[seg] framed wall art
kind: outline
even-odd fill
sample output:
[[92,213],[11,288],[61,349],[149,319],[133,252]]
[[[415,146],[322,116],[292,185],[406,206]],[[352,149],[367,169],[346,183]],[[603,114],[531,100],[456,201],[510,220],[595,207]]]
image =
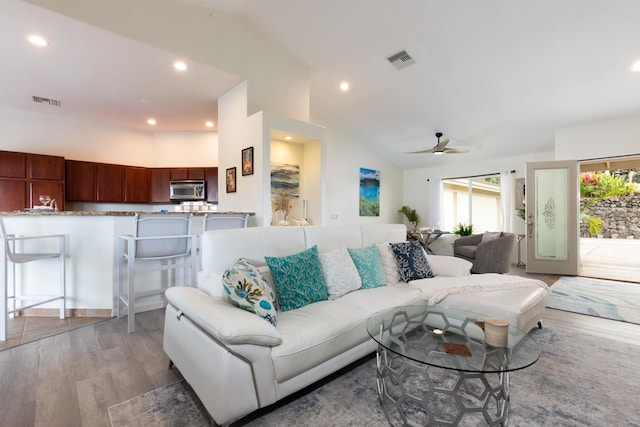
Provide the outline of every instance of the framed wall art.
[[236,191],[236,167],[234,167],[226,169],[226,192],[229,193],[235,193]]
[[242,150],[242,155],[241,164],[242,176],[253,175],[254,171],[254,147],[249,147]]
[[359,203],[359,216],[380,216],[380,171],[364,168],[360,168],[360,180]]

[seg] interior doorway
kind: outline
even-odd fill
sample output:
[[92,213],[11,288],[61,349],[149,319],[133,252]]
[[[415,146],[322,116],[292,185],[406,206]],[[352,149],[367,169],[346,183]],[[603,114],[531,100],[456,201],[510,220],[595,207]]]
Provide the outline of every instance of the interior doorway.
[[580,208],[581,215],[579,275],[589,277],[640,283],[640,156],[633,157],[598,159],[580,162],[580,183],[581,187]]

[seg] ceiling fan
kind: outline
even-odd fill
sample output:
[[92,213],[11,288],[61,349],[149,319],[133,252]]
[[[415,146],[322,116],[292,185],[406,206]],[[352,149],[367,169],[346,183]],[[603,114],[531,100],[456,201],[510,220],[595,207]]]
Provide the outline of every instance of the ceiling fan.
[[465,153],[470,151],[466,149],[445,148],[449,142],[449,138],[442,138],[443,134],[442,132],[438,132],[434,135],[437,137],[437,144],[432,148],[424,150],[409,152],[409,154],[413,154],[432,153],[435,155]]

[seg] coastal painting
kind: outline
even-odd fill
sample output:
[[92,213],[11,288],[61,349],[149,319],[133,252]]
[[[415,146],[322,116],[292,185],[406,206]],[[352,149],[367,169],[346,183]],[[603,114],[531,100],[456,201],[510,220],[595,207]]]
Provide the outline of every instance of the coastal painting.
[[[272,208],[274,212],[280,212],[279,216],[283,219],[280,224],[284,225],[288,220],[288,216],[290,212],[294,207],[294,201],[299,198],[300,193],[299,189],[300,185],[300,166],[291,164],[271,163],[271,192]],[[276,220],[276,214],[272,217]]]
[[359,210],[360,216],[380,216],[380,171],[364,168],[360,168],[360,181],[359,204]]

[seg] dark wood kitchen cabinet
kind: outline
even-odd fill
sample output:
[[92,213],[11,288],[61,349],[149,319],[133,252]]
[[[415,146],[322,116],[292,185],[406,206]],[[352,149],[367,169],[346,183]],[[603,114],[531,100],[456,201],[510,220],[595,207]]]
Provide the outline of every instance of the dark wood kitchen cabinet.
[[26,181],[22,180],[15,180],[1,179],[0,177],[0,211],[7,211],[20,210],[24,209],[28,206],[26,197],[27,193],[26,188]]
[[18,152],[0,151],[0,177],[13,178],[26,178],[26,172],[27,154]]
[[210,168],[205,168],[205,172],[207,193],[207,201],[211,203],[218,203],[218,167],[208,167]]
[[91,162],[78,161],[72,160],[66,160],[65,164],[66,168],[65,174],[66,194],[66,201],[96,202],[96,164]]
[[31,181],[29,184],[29,198],[31,203],[30,207],[42,205],[39,199],[40,195],[49,195],[52,200],[55,199],[56,205],[59,210],[65,210],[65,187],[63,182],[59,181]]
[[59,209],[64,209],[64,174],[65,166],[63,157],[16,152],[0,151],[0,210],[20,210],[40,205],[39,195],[49,195],[52,199],[56,199],[56,203]]
[[171,176],[170,180],[205,180],[205,168],[171,168]]
[[96,166],[96,202],[107,202],[120,203],[124,201],[124,166],[120,165],[106,164],[97,163]]
[[149,199],[149,171],[147,168],[126,166],[124,169],[124,199],[125,203],[148,203]]
[[64,181],[65,177],[65,160],[63,157],[34,154],[29,154],[28,159],[29,178],[32,179],[41,180]]
[[170,191],[171,169],[167,168],[154,168],[150,170],[149,181],[150,203],[170,203]]

